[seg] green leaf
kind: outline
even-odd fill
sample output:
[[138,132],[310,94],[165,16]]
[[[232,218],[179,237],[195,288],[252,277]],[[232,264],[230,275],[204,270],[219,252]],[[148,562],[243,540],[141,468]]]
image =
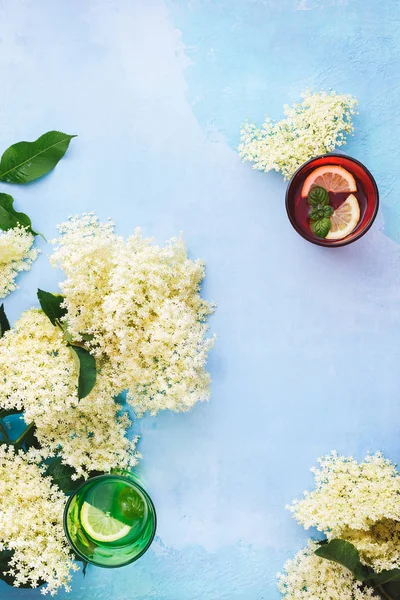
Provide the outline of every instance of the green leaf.
[[66,494],[70,494],[81,485],[83,479],[77,480],[71,480],[72,475],[76,473],[75,469],[68,465],[62,463],[61,457],[56,457],[50,461],[46,470],[46,475],[50,476],[54,483]]
[[0,419],[1,419],[14,415],[18,414],[22,414],[24,411],[24,409],[19,409],[13,408],[15,409],[0,409]]
[[331,222],[329,217],[324,217],[317,220],[310,220],[310,227],[312,231],[317,237],[324,238],[326,237],[330,230]]
[[39,442],[35,434],[36,432],[36,426],[34,423],[30,423],[24,431],[15,442],[14,444],[17,449],[22,449],[26,451],[31,448],[40,448]]
[[321,216],[320,211],[318,207],[314,207],[309,210],[309,216],[311,220],[317,220],[321,218]]
[[0,304],[0,338],[2,338],[5,332],[9,330],[10,330],[10,325],[4,310],[4,304]]
[[[392,582],[389,582],[386,584],[382,586],[378,587],[378,593],[380,592],[381,597],[392,600],[399,600],[400,598],[400,582],[396,581]],[[385,595],[381,593],[383,589]]]
[[83,340],[89,342],[87,341],[92,341],[94,339],[94,335],[92,334],[87,334],[84,333],[80,334]]
[[64,155],[68,148],[70,141],[76,135],[70,135],[56,131],[51,131],[46,133],[33,142],[19,142],[9,147],[2,156],[0,164],[0,181],[12,183],[24,184],[33,181],[46,174],[53,169]]
[[19,225],[28,229],[28,231],[34,235],[40,235],[32,229],[31,219],[25,214],[20,212],[16,212],[13,207],[14,199],[9,195],[4,193],[0,193],[0,229],[6,231],[16,227]]
[[5,444],[10,444],[12,443],[10,439],[7,431],[4,425],[0,421],[0,443]]
[[329,195],[326,189],[320,186],[313,186],[310,190],[308,196],[308,202],[310,206],[327,205],[329,204]]
[[326,205],[323,210],[324,214],[323,216],[328,217],[332,216],[332,215],[334,211],[332,206],[330,205]]
[[400,583],[400,569],[396,568],[391,570],[385,570],[378,573],[373,573],[368,576],[364,578],[364,582],[374,586],[381,586],[389,583],[398,582]]
[[67,313],[67,309],[62,307],[61,305],[65,298],[61,295],[52,294],[48,292],[38,289],[37,295],[42,309],[51,322],[55,326],[60,325],[60,321]]
[[91,391],[95,385],[97,374],[95,357],[92,355],[85,349],[79,346],[69,345],[73,353],[76,357],[79,370],[78,389],[78,398],[81,399],[85,398]]
[[358,551],[354,545],[346,541],[339,539],[333,539],[326,544],[320,546],[315,552],[316,555],[320,557],[337,563],[350,570],[356,579],[360,581],[363,581],[367,574],[367,570],[361,563]]

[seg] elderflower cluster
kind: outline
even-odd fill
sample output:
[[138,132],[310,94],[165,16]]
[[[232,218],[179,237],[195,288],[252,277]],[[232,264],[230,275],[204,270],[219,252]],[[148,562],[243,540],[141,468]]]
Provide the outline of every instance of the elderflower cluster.
[[303,500],[295,500],[289,508],[298,522],[306,528],[315,527],[326,534],[328,539],[339,538],[352,543],[359,551],[361,561],[378,572],[387,569],[398,568],[400,564],[400,476],[395,466],[380,453],[369,455],[360,463],[350,457],[339,456],[335,451],[319,460],[320,467],[311,469],[315,477],[315,491],[305,493]]
[[253,168],[267,172],[271,170],[275,170],[282,173],[288,180],[304,162],[319,155],[332,152],[335,148],[346,144],[346,135],[353,133],[352,116],[356,113],[357,101],[352,95],[337,94],[334,90],[329,93],[322,91],[313,94],[308,90],[302,94],[303,101],[290,107],[285,104],[284,109],[285,118],[275,123],[268,116],[260,129],[254,124],[246,123],[241,130],[241,142],[238,148],[239,154],[242,160],[254,163]]
[[305,498],[299,501],[295,500],[289,508],[298,522],[306,528],[315,527],[320,531],[329,532],[331,537],[341,537],[342,532],[347,529],[351,529],[368,531],[373,524],[383,519],[392,519],[400,522],[400,477],[394,465],[380,453],[367,456],[363,462],[359,463],[354,458],[339,456],[335,451],[319,460],[320,468],[311,468],[315,478],[315,490],[311,492],[305,492]]
[[120,407],[113,399],[115,392],[108,364],[98,364],[99,372],[95,386],[88,396],[79,400],[77,391],[78,373],[74,358],[66,344],[61,330],[51,324],[48,318],[40,311],[32,309],[25,312],[12,330],[8,331],[0,341],[0,407],[4,409],[16,408],[24,410],[24,419],[27,424],[34,422],[36,426],[36,435],[42,447],[40,453],[48,457],[60,450],[64,461],[76,469],[77,476],[85,475],[92,470],[109,472],[113,467],[126,468],[137,463],[135,450],[136,440],[130,441],[125,437],[125,431],[130,422],[126,415],[118,416]]
[[34,235],[24,228],[19,226],[7,231],[0,231],[0,299],[5,297],[11,292],[18,288],[17,287],[15,280],[19,272],[29,270],[33,261],[37,258],[39,251],[32,247],[34,242]]
[[183,239],[173,239],[164,247],[157,246],[149,239],[143,238],[139,229],[127,240],[115,235],[113,223],[100,224],[94,214],[86,214],[72,218],[59,227],[60,237],[50,262],[63,269],[67,279],[60,285],[68,313],[66,319],[69,334],[76,340],[82,339],[82,334],[93,337],[90,346],[94,355],[109,366],[115,393],[128,390],[127,398],[139,416],[148,410],[154,415],[161,409],[180,411],[189,410],[197,401],[208,399],[210,378],[205,368],[208,352],[215,341],[206,337],[208,327],[205,320],[214,308],[200,296],[200,286],[205,274],[203,262],[189,260]]
[[372,588],[364,586],[354,578],[350,571],[338,564],[318,557],[314,553],[318,545],[310,541],[307,547],[302,550],[291,560],[287,561],[284,568],[284,572],[278,575],[278,588],[285,600],[370,600],[377,598],[374,594]]
[[14,584],[17,587],[28,584],[33,588],[45,583],[46,587],[42,588],[42,594],[49,593],[53,595],[63,586],[68,592],[71,578],[71,571],[79,569],[74,562],[63,529],[63,514],[66,497],[56,486],[52,485],[50,478],[43,476],[43,470],[22,452],[16,453],[12,446],[0,445],[0,550],[12,551],[12,555],[6,572],[15,579]]

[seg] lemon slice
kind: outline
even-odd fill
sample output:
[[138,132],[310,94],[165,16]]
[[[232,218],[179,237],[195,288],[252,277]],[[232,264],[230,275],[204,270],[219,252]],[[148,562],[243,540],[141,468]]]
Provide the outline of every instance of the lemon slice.
[[325,239],[330,240],[336,240],[344,238],[352,232],[360,221],[360,207],[357,199],[352,193],[334,212],[330,218],[331,222],[331,227],[329,232]]
[[109,542],[114,542],[126,536],[130,532],[131,527],[114,518],[86,502],[83,503],[80,514],[81,523],[86,532],[96,541]]
[[353,192],[357,191],[357,187],[356,182],[352,174],[342,167],[333,165],[325,165],[314,170],[305,180],[302,189],[302,196],[307,197],[312,186],[320,186],[324,188],[328,191],[336,193]]

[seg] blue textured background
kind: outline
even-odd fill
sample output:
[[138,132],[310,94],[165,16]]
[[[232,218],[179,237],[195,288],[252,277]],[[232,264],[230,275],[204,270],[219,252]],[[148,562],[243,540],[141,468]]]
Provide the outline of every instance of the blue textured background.
[[[48,178],[24,188],[12,188],[17,207],[33,216],[34,226],[51,238],[56,234],[55,225],[72,213],[95,210],[103,220],[111,215],[124,235],[138,226],[161,242],[183,230],[191,256],[205,258],[209,270],[203,293],[219,305],[210,325],[220,338],[209,362],[213,377],[212,401],[184,415],[165,414],[136,422],[132,430],[142,435],[140,469],[159,511],[158,539],[144,558],[128,568],[112,571],[89,568],[86,579],[76,574],[72,594],[58,595],[73,600],[278,600],[274,575],[308,537],[283,508],[312,483],[308,469],[320,455],[334,449],[360,457],[379,448],[394,460],[399,459],[399,318],[400,232],[399,171],[400,5],[398,0],[320,0],[0,0],[0,148],[19,140],[32,139],[52,128],[79,134],[66,157]],[[373,230],[353,246],[332,250],[310,246],[291,229],[284,210],[285,183],[278,174],[262,174],[239,162],[235,149],[239,128],[247,116],[260,122],[267,113],[279,119],[283,103],[297,101],[302,90],[309,86],[356,94],[360,102],[355,134],[345,151],[366,163],[375,176],[381,192],[382,208]],[[44,254],[20,281],[20,289],[5,300],[7,313],[14,321],[22,311],[35,303],[35,288],[54,289],[60,273],[52,270],[45,258],[50,249],[39,240]],[[39,591],[17,591],[0,584],[1,599],[39,599]]]

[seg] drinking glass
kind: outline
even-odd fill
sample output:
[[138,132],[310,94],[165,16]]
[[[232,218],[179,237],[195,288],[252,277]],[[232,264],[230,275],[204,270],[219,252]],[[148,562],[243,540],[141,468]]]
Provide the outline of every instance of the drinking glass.
[[[332,153],[314,158],[303,164],[294,174],[288,185],[286,193],[286,208],[289,219],[295,230],[308,241],[321,246],[332,247],[344,246],[357,240],[365,234],[373,223],[377,214],[379,205],[379,195],[376,183],[371,173],[361,162],[344,154]],[[360,221],[352,232],[343,239],[331,240],[317,237],[310,229],[309,210],[307,199],[303,197],[301,192],[304,181],[315,169],[328,165],[341,166],[352,174],[357,184],[357,192],[353,192],[357,198],[360,208]],[[341,194],[335,201],[340,203],[344,201],[346,194]],[[333,208],[338,208],[334,203]]]
[[67,538],[74,551],[79,557],[92,564],[101,567],[112,568],[124,566],[135,561],[147,551],[153,541],[156,529],[156,513],[152,500],[144,489],[133,477],[117,474],[107,474],[94,477],[88,480],[71,495],[66,505],[64,515],[64,527]]

